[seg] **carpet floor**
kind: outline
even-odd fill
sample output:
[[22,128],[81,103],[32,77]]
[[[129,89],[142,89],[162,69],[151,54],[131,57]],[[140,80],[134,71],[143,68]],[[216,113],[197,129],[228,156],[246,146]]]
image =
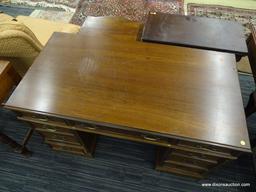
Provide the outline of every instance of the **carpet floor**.
[[74,13],[70,12],[63,11],[49,10],[37,10],[33,11],[30,15],[30,17],[38,18],[43,19],[44,19],[52,21],[60,22],[69,23],[69,22],[71,19]]
[[126,0],[80,0],[74,15],[71,20],[71,23],[79,25],[82,25],[87,16],[120,16],[133,21],[144,22],[149,11],[157,12],[161,12],[173,14],[183,14],[183,0]]
[[[150,145],[121,140],[105,137],[99,137],[94,159],[88,159],[81,156],[74,155],[67,153],[53,151],[48,145],[44,144],[41,136],[35,133],[27,146],[34,152],[32,157],[26,158],[18,154],[13,153],[9,147],[5,145],[0,145],[0,192],[76,192],[86,191],[95,192],[130,192],[134,191],[141,192],[216,192],[224,191],[233,192],[243,191],[250,192],[256,192],[256,181],[253,169],[252,160],[250,155],[243,155],[238,160],[230,162],[212,172],[207,179],[198,181],[188,178],[160,172],[154,170],[155,152],[155,147]],[[19,141],[22,139],[28,126],[27,124],[17,121],[14,114],[8,110],[0,109],[0,126],[6,134]],[[239,75],[243,98],[244,103],[246,104],[248,96],[255,87],[252,76],[243,75]],[[250,187],[202,187],[202,183],[250,183]],[[256,115],[252,115],[248,120],[248,125],[251,135],[256,135]]]
[[49,9],[62,10],[70,12],[74,12],[76,7],[77,7],[79,0],[10,0],[10,3],[17,5],[32,7],[34,7],[37,9]]
[[0,11],[12,16],[15,17],[19,15],[23,15],[28,16],[36,9],[24,7],[12,5],[4,4],[0,3]]

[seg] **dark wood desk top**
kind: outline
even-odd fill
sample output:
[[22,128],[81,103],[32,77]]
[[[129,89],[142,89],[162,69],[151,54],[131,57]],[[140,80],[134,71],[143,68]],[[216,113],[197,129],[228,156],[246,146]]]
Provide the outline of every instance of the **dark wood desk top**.
[[[55,33],[6,103],[6,107],[16,110],[23,110],[53,115],[68,118],[104,124],[110,126],[152,133],[169,137],[182,138],[233,148],[243,151],[249,151],[250,147],[234,55],[225,53],[157,44],[146,43],[135,41],[115,41],[114,36],[102,36],[78,35]],[[240,144],[241,140],[245,141],[245,145]]]
[[242,25],[238,23],[234,22],[217,19],[203,17],[187,16],[166,14],[162,13],[158,13],[156,14],[149,14],[147,22],[146,22],[142,36],[142,40],[145,41],[155,42],[169,44],[198,48],[213,50],[232,53],[243,56],[247,54],[247,47]]

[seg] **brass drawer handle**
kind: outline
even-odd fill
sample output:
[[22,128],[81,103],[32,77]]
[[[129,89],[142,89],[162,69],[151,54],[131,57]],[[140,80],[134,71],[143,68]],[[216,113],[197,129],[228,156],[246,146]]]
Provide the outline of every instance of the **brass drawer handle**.
[[94,127],[86,127],[87,129],[92,130],[96,130],[98,128]]
[[208,148],[201,146],[200,145],[199,149],[207,151],[218,151],[216,149]]
[[[96,130],[98,128],[94,127],[89,127],[85,126],[87,127],[82,127],[90,130]],[[77,127],[76,126],[72,126],[71,128],[77,130]]]
[[48,120],[48,118],[47,117],[43,117],[39,118],[35,116],[32,116],[32,118],[37,120],[47,122]]
[[58,130],[54,129],[47,128],[46,130],[50,131],[51,132],[56,132]]
[[148,135],[143,135],[143,138],[146,140],[152,141],[156,141],[160,139],[159,138],[155,138],[147,136]]

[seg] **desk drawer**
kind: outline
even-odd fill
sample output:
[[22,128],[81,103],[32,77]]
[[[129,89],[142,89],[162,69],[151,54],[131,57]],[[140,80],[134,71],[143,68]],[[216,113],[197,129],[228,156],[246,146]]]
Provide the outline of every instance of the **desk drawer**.
[[175,149],[170,155],[167,159],[171,158],[172,155],[181,156],[179,157],[187,158],[198,161],[204,163],[206,163],[210,165],[215,165],[219,163],[217,162],[221,159],[218,157],[212,156],[199,153],[187,152],[188,151],[177,150]]
[[55,117],[48,116],[39,114],[25,113],[24,112],[19,114],[18,119],[20,119],[26,121],[38,123],[47,124],[55,124],[57,126],[65,126],[67,125],[67,121],[63,119]]
[[59,141],[45,140],[45,143],[49,144],[54,150],[64,151],[67,152],[84,155],[87,157],[93,157],[94,151],[95,151],[96,143],[96,138],[97,137],[93,136],[89,138],[91,139],[83,142],[85,143],[82,145],[69,144],[65,142],[61,143]]
[[200,165],[191,163],[188,159],[188,158],[183,159],[183,157],[178,157],[177,155],[173,155],[175,150],[162,147],[157,147],[156,156],[156,170],[161,171],[187,176],[199,179],[203,178],[203,176],[208,170],[208,168]]
[[78,129],[82,131],[108,136],[116,138],[124,139],[134,141],[152,144],[161,146],[170,147],[171,147],[171,143],[170,143],[168,138],[164,138],[157,136],[156,136],[149,134],[144,134],[136,132],[111,128],[99,126],[95,126],[83,124],[78,123],[78,124],[73,125],[73,129]]
[[32,124],[36,127],[36,130],[42,133],[53,133],[57,135],[64,135],[71,136],[75,136],[75,132],[72,130],[64,128],[57,127],[46,125],[39,124],[35,123]]
[[190,177],[197,178],[197,179],[201,179],[203,178],[203,174],[208,170],[202,169],[198,169],[198,167],[191,167],[183,166],[182,164],[178,164],[174,162],[175,163],[170,162],[166,163],[162,163],[161,161],[162,157],[161,158],[163,150],[158,147],[156,161],[156,166],[155,168],[156,170],[170,173],[177,174]]
[[49,144],[53,146],[58,146],[65,147],[69,148],[68,147],[72,148],[81,149],[83,150],[84,148],[82,145],[78,144],[71,144],[64,142],[66,141],[62,142],[51,140],[45,139],[45,143]]
[[80,145],[80,143],[77,137],[72,136],[68,135],[58,134],[43,132],[39,132],[45,137],[45,139],[52,141],[61,143],[65,143],[77,145]]
[[66,146],[54,145],[52,143],[51,147],[52,145],[52,149],[59,151],[62,151],[76,154],[85,155],[85,153],[83,149],[80,149]]
[[172,152],[166,160],[164,160],[164,163],[171,164],[180,165],[185,167],[192,168],[196,170],[208,171],[208,169],[216,165],[208,162],[202,161],[187,157],[181,156],[179,154]]
[[204,178],[203,173],[189,169],[186,167],[181,166],[172,164],[166,164],[164,165],[156,165],[156,170],[166,172],[180,175],[185,176],[191,177],[199,179],[203,179]]
[[219,147],[202,144],[195,143],[191,142],[183,141],[179,141],[175,146],[174,148],[177,149],[189,152],[196,153],[204,154],[209,156],[213,156],[221,158],[230,159],[237,159],[237,157],[232,154],[232,150],[228,149],[221,148]]

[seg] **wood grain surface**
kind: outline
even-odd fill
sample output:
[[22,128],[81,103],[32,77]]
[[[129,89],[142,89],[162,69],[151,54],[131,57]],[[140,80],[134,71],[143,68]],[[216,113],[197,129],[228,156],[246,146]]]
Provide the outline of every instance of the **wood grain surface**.
[[80,34],[87,34],[89,33],[95,35],[109,35],[113,34],[123,38],[122,39],[122,40],[126,39],[133,40],[140,39],[143,27],[143,25],[137,22],[130,21],[122,17],[114,17],[110,16],[106,17],[96,17],[88,16],[83,24],[79,33]]
[[[135,130],[151,132],[169,137],[182,138],[188,138],[195,141],[202,141],[223,146],[229,146],[242,151],[250,151],[250,147],[237,72],[234,54],[156,44],[133,41],[122,41],[116,40],[114,35],[110,36],[93,35],[87,34],[79,35],[55,33],[5,105],[6,107],[18,110],[25,110],[98,123],[104,124],[108,126],[119,127]],[[241,145],[242,139],[246,145]]]
[[217,19],[202,17],[189,16],[175,15],[160,13],[154,14],[149,14],[142,36],[143,41],[148,41],[169,44],[212,50],[232,53],[243,56],[247,54],[247,49],[246,42],[242,25],[238,23],[234,22]]

